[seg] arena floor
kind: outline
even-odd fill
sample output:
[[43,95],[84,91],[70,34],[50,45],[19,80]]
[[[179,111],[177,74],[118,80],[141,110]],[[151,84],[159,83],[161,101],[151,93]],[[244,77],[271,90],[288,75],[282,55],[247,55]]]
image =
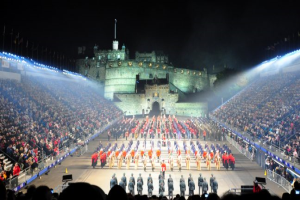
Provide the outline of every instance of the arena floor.
[[[150,172],[153,179],[154,184],[154,189],[153,194],[158,195],[158,178],[160,171],[159,165],[158,163],[154,172],[150,168],[150,163],[148,163],[148,167],[145,173],[141,162],[139,167],[136,171],[132,163],[128,171],[123,163],[122,169],[117,169],[116,164],[112,170],[107,167],[101,169],[98,161],[98,165],[94,170],[91,165],[91,156],[101,140],[105,147],[108,142],[105,134],[90,142],[88,152],[79,157],[75,155],[66,159],[63,163],[50,171],[49,175],[43,175],[41,179],[33,181],[36,186],[45,185],[52,188],[62,185],[62,176],[66,174],[66,169],[68,173],[73,175],[73,182],[87,182],[101,187],[105,193],[108,193],[110,188],[110,179],[115,172],[119,182],[125,172],[128,180],[132,173],[133,173],[136,180],[140,172],[144,180],[143,193],[147,195],[147,186],[145,183]],[[166,178],[168,178],[170,173],[174,182],[174,194],[179,194],[179,180],[182,174],[186,180],[191,173],[196,185],[197,183],[197,179],[200,173],[206,178],[209,184],[209,179],[212,173],[215,176],[219,184],[218,194],[220,195],[232,188],[239,188],[243,185],[252,185],[255,177],[264,177],[264,172],[256,163],[249,160],[243,155],[238,152],[233,146],[232,148],[232,152],[236,159],[236,168],[234,171],[223,168],[218,172],[213,164],[211,172],[204,168],[204,162],[202,165],[202,170],[197,172],[195,161],[191,162],[191,170],[186,170],[184,162],[183,163],[183,168],[181,172],[179,172],[176,164],[172,173],[168,168],[166,174]],[[274,183],[267,180],[266,188],[273,194],[280,196],[286,191]],[[162,149],[162,158],[167,156],[166,149]],[[126,147],[127,141],[118,139],[118,144],[124,142]],[[167,184],[165,184],[166,192],[163,194],[167,195]],[[194,194],[198,194],[198,189],[196,189]],[[188,193],[188,189],[187,187],[186,196]],[[109,142],[116,142],[112,140]],[[212,142],[208,142],[209,145]]]

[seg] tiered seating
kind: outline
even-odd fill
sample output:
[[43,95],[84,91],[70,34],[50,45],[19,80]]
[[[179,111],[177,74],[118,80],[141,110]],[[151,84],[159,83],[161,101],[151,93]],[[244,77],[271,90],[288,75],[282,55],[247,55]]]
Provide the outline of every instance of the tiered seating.
[[300,75],[299,71],[294,73],[284,73],[262,78],[257,81],[250,86],[223,106],[214,112],[213,115],[218,119],[229,124],[230,126],[235,127],[242,131],[248,132],[253,137],[257,137],[261,139],[266,143],[272,145],[279,145],[285,149],[287,155],[299,151],[299,136],[298,136],[300,125],[300,96],[299,92],[300,86]]
[[1,152],[0,159],[1,165],[4,165],[4,169],[7,177],[12,173],[12,167],[17,161],[22,169],[35,166],[42,158],[42,154],[56,156],[61,148],[73,142],[78,142],[98,130],[112,121],[120,115],[121,111],[112,104],[105,100],[95,89],[73,82],[58,80],[31,78],[22,77],[21,83],[9,80],[0,80],[0,146]]

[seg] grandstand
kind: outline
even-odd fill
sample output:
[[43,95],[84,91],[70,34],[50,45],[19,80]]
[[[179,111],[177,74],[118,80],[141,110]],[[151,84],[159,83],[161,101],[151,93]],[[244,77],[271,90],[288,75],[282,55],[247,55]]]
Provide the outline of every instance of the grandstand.
[[[78,77],[73,74],[64,72],[59,73],[57,69],[38,64],[24,58],[9,54],[1,54],[2,63],[1,68],[2,76],[0,81],[1,107],[1,137],[0,141],[1,147],[0,161],[4,169],[1,174],[1,178],[8,182],[18,175],[19,183],[23,177],[32,175],[34,171],[40,170],[44,168],[45,161],[51,159],[58,157],[61,153],[66,153],[66,149],[82,143],[85,139],[94,134],[107,125],[115,119],[122,115],[122,112],[112,104],[103,98],[99,92],[85,82],[85,79]],[[21,171],[15,174],[13,167],[17,162]]]

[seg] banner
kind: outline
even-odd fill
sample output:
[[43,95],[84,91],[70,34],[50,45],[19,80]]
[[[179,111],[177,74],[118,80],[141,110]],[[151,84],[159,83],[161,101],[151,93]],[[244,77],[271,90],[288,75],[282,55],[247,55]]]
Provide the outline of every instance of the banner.
[[9,62],[8,61],[3,59],[2,62],[2,67],[5,68],[9,68]]

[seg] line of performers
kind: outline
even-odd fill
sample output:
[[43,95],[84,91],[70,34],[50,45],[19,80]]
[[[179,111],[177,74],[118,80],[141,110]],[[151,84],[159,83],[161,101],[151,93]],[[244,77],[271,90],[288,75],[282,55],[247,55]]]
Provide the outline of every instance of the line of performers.
[[[113,168],[116,164],[118,169],[122,169],[123,163],[128,170],[133,162],[134,168],[138,169],[139,163],[143,163],[144,171],[146,171],[147,167],[147,163],[150,162],[151,164],[152,171],[154,171],[156,167],[156,163],[160,163],[161,155],[161,150],[157,149],[155,152],[151,149],[147,150],[142,150],[138,153],[133,149],[127,153],[127,150],[119,151],[117,148],[115,152],[110,149],[105,153],[102,148],[99,152],[95,152],[92,156],[92,165],[94,169],[97,164],[97,160],[100,159],[101,167],[102,168],[108,163],[109,169]],[[235,160],[234,156],[230,153],[224,152],[221,156],[218,150],[217,150],[215,155],[213,151],[209,152],[204,150],[202,155],[196,151],[195,156],[197,170],[201,171],[201,162],[205,161],[204,162],[207,170],[211,170],[212,164],[213,162],[217,170],[220,170],[221,166],[221,161],[225,169],[231,168],[233,171],[235,167]],[[170,170],[173,171],[174,169],[174,163],[176,163],[179,171],[181,171],[182,167],[182,158],[181,151],[179,148],[176,153],[176,159],[174,159],[173,154],[173,150],[168,150],[168,159],[166,159]],[[190,150],[186,150],[185,159],[186,169],[190,171],[191,155]]]

